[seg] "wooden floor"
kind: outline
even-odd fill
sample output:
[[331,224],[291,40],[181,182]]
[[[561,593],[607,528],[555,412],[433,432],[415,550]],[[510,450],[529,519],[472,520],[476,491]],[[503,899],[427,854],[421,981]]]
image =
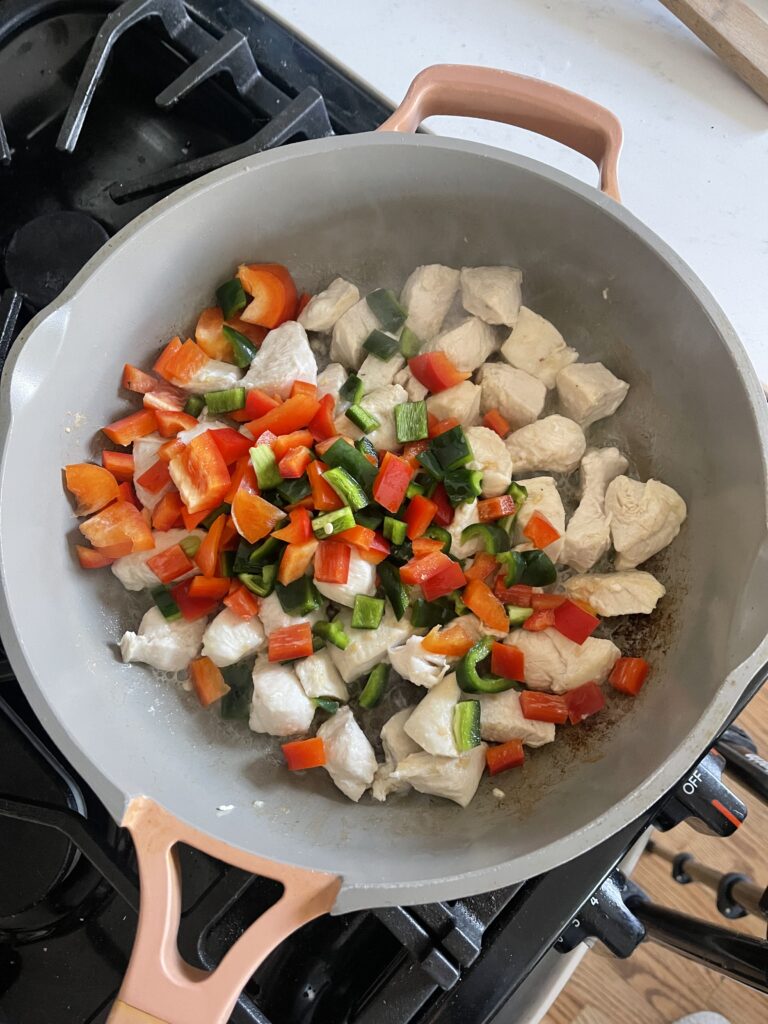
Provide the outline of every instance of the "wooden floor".
[[[768,1020],[768,998],[647,942],[624,962],[601,952],[600,947],[588,952],[542,1024],[668,1024],[689,1013],[706,1010],[720,1013],[734,1024],[766,1024]],[[683,824],[666,835],[656,834],[657,843],[676,853],[685,850],[702,862],[722,871],[741,871],[763,886],[768,885],[768,808],[744,794],[749,810],[748,818],[737,834],[726,840],[701,835]],[[765,939],[767,926],[751,916],[729,923],[716,911],[714,894],[696,882],[682,887],[672,880],[669,863],[646,852],[632,876],[655,902]],[[764,757],[768,751],[768,686],[753,701],[739,721],[750,732]]]

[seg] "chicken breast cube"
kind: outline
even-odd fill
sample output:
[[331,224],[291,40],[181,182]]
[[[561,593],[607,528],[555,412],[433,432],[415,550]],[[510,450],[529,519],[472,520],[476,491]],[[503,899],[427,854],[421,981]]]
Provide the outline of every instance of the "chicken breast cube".
[[412,636],[401,646],[391,648],[389,652],[389,660],[395,671],[403,678],[415,684],[429,689],[437,685],[448,671],[448,664],[447,659],[444,655],[432,653],[424,650],[421,636]]
[[271,635],[275,630],[306,622],[313,624],[323,618],[324,613],[321,608],[304,615],[289,615],[283,609],[276,594],[272,593],[267,597],[262,599],[258,614],[266,635]]
[[315,704],[305,693],[292,666],[271,663],[261,656],[255,662],[252,675],[253,683],[253,693],[249,721],[249,726],[252,731],[280,737],[304,733],[310,728],[315,710]]
[[203,655],[209,657],[219,668],[232,665],[255,653],[264,645],[265,635],[261,624],[257,617],[245,620],[228,608],[224,608],[208,625],[203,636]]
[[408,278],[402,290],[400,300],[408,315],[405,326],[412,330],[422,341],[428,341],[437,334],[458,290],[460,277],[459,271],[453,268],[437,264],[418,266]]
[[329,393],[338,403],[340,389],[347,380],[347,372],[341,364],[337,363],[330,363],[325,369],[318,374],[317,378],[318,398],[322,398]]
[[134,468],[133,483],[136,494],[139,500],[145,508],[153,509],[163,496],[169,492],[173,486],[171,482],[166,483],[158,492],[152,493],[137,483],[138,479],[158,461],[158,449],[169,440],[154,433],[135,440],[133,447]]
[[295,321],[287,321],[266,335],[242,383],[246,388],[257,388],[285,399],[289,397],[294,382],[298,380],[315,385],[317,378],[317,364],[303,326]]
[[482,426],[475,426],[464,431],[475,459],[468,465],[473,469],[479,469],[483,472],[482,492],[485,497],[499,496],[504,493],[509,486],[511,479],[512,460],[503,441],[494,431]]
[[[138,591],[159,585],[159,578],[146,564],[153,556],[174,546],[188,536],[196,537],[202,541],[206,535],[202,530],[171,529],[167,531],[155,531],[153,534],[155,545],[153,549],[124,556],[114,561],[111,566],[112,572],[128,591]],[[180,578],[177,582],[195,574],[200,571],[195,567],[191,572]]]
[[[363,396],[359,404],[379,421],[380,426],[367,435],[378,450],[396,450],[400,448],[400,443],[397,439],[394,417],[394,406],[408,401],[407,392],[399,385],[393,384],[378,388]],[[364,435],[345,415],[336,419],[336,430],[356,440]]]
[[127,631],[119,641],[123,662],[141,662],[161,671],[177,672],[183,670],[199,653],[205,626],[205,619],[189,622],[185,620],[167,621],[158,607],[152,607],[143,616],[137,633]]
[[540,747],[555,740],[555,724],[530,720],[525,718],[521,709],[519,693],[511,689],[500,693],[475,695],[481,706],[481,735],[483,739],[503,743],[517,738],[526,745],[532,747]]
[[600,362],[594,363],[575,363],[562,369],[557,376],[556,384],[560,404],[565,414],[585,428],[595,422],[613,414],[622,403],[629,390],[629,384],[617,377]]
[[364,360],[358,372],[358,376],[363,382],[366,393],[393,383],[397,374],[405,367],[405,358],[397,353],[387,360],[383,360],[372,354],[368,354]]
[[463,307],[489,324],[514,326],[517,321],[521,305],[521,294],[522,272],[517,268],[497,266],[491,267],[461,268],[461,293]]
[[494,408],[498,410],[514,430],[533,422],[542,414],[548,390],[543,383],[528,373],[502,363],[487,363],[479,371],[476,378],[481,387],[481,413],[485,414]]
[[426,400],[428,412],[435,416],[440,420],[451,418],[458,419],[465,428],[478,423],[480,418],[481,388],[469,381],[465,381],[436,394],[432,395]]
[[493,329],[477,317],[470,317],[462,321],[456,326],[437,335],[423,345],[421,352],[443,351],[457,369],[463,372],[472,372],[482,365],[497,348],[497,340]]
[[559,415],[551,415],[521,428],[509,436],[505,441],[513,462],[513,474],[541,470],[553,472],[570,473],[578,466],[586,448],[586,442],[583,431],[576,422]]
[[455,673],[451,673],[432,688],[416,707],[404,726],[406,734],[428,753],[439,756],[454,757],[458,755],[453,733],[453,719],[454,709],[460,698],[461,692],[458,686]]
[[195,394],[200,394],[220,390],[226,390],[241,384],[242,370],[230,363],[210,358],[205,365],[187,382],[179,386],[185,391]]
[[407,619],[397,620],[388,605],[382,620],[377,630],[356,629],[351,627],[351,611],[343,609],[336,620],[340,623],[350,640],[347,648],[343,651],[336,647],[328,648],[332,660],[345,682],[349,683],[369,673],[379,662],[388,660],[388,653],[391,648],[404,643],[414,630]]
[[394,383],[398,384],[404,388],[408,396],[408,401],[415,402],[421,401],[425,399],[429,390],[416,379],[407,366],[394,377]]
[[317,735],[323,739],[326,761],[324,767],[328,772],[336,786],[350,799],[357,802],[373,780],[377,766],[373,749],[349,708],[345,706],[319,727]]
[[665,587],[651,573],[632,569],[612,573],[577,575],[564,582],[566,591],[571,598],[585,601],[600,615],[606,617],[633,614],[650,614],[655,608],[658,602],[666,593]]
[[557,374],[564,368],[579,359],[576,350],[568,346],[560,333],[549,321],[526,307],[521,306],[516,324],[508,338],[501,347],[501,354],[511,365],[530,374],[540,380],[549,390],[555,387]]
[[568,639],[552,627],[538,632],[516,631],[513,639],[508,640],[523,651],[525,662],[525,683],[531,689],[563,693],[592,680],[600,684],[606,680],[621,652],[610,640],[592,637],[588,637],[583,644],[579,645]]
[[610,481],[626,471],[628,462],[615,446],[600,449],[588,449],[582,460],[580,473],[582,498],[578,507],[569,521],[565,533],[562,555],[562,561],[580,572],[587,572],[610,548],[610,521],[605,511],[605,492]]
[[437,757],[424,753],[415,753],[402,760],[393,774],[395,778],[408,781],[418,792],[451,800],[463,807],[467,806],[475,795],[485,767],[486,744],[482,743],[458,757]]
[[479,522],[476,499],[470,503],[462,503],[455,509],[453,522],[446,527],[452,538],[450,553],[458,559],[464,559],[482,549],[482,542],[478,537],[462,543],[461,537],[462,531],[469,525]]
[[318,591],[330,600],[350,608],[354,606],[356,595],[374,596],[376,589],[375,581],[376,573],[376,567],[362,558],[353,546],[351,546],[348,578],[346,584],[331,583],[315,580],[314,584]]
[[687,514],[686,503],[674,489],[652,478],[644,484],[620,475],[609,484],[606,494],[605,509],[611,520],[611,536],[617,555],[615,563],[617,569],[633,568],[667,546],[678,534]]
[[379,321],[368,305],[367,300],[363,298],[345,312],[334,324],[329,356],[331,360],[340,363],[348,369],[358,369],[367,353],[363,348],[363,344],[373,330],[379,328]]
[[522,531],[536,510],[543,515],[560,534],[560,538],[543,549],[553,562],[559,562],[563,546],[563,535],[565,531],[565,512],[562,500],[554,479],[548,475],[524,480],[523,485],[527,490],[528,494],[515,519],[515,543],[524,549],[530,550],[533,546]]
[[313,296],[299,315],[298,321],[306,331],[327,332],[331,330],[342,315],[359,301],[360,297],[358,288],[353,284],[340,277],[336,277],[326,289]]
[[392,777],[399,763],[411,754],[420,751],[420,747],[406,733],[404,727],[413,710],[412,705],[395,713],[384,725],[381,730],[381,739],[386,761],[378,766],[372,788],[372,794],[375,799],[382,801],[393,792],[402,792],[411,789],[410,783],[405,780],[399,780]]
[[346,685],[340,676],[330,657],[328,650],[323,649],[306,658],[300,660],[295,663],[295,671],[306,694],[309,698],[324,697],[330,698],[344,702],[348,702],[349,696]]

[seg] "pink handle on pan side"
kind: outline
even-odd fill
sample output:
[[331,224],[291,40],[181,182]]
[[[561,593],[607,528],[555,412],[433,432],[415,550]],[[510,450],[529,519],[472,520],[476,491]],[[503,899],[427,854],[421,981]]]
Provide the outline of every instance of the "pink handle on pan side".
[[465,65],[446,65],[427,67],[413,80],[403,101],[387,121],[380,126],[379,131],[414,132],[426,117],[434,115],[464,116],[492,120],[517,126],[551,138],[583,154],[595,163],[600,172],[600,188],[607,195],[620,202],[617,172],[618,161],[622,143],[622,131],[620,123],[613,113],[593,101],[551,83],[501,70]]
[[[108,1019],[108,1024],[226,1024],[237,997],[254,970],[281,941],[305,923],[331,910],[342,881],[338,876],[288,866],[239,851],[188,826],[146,797],[137,797],[130,802],[122,823],[131,832],[138,858],[141,894],[138,928],[131,957],[118,997]],[[180,841],[244,870],[281,881],[285,890],[280,899],[246,930],[212,973],[189,966],[180,956],[176,942],[181,908],[181,884],[173,846]]]

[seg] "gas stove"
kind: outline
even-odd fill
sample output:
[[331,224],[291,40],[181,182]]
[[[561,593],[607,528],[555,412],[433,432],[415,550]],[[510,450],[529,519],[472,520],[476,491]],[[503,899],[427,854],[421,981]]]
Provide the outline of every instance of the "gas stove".
[[[370,89],[247,0],[184,4],[179,0],[130,0],[122,5],[96,0],[3,0],[0,29],[0,367],[21,326],[56,296],[108,237],[175,187],[240,157],[301,139],[373,130],[392,109]],[[379,1024],[383,1022],[522,1021],[535,1014],[532,994],[557,973],[557,961],[587,939],[599,939],[618,956],[628,956],[646,934],[647,905],[616,867],[652,824],[666,829],[689,817],[720,836],[732,834],[747,812],[721,779],[724,758],[711,751],[663,802],[601,846],[560,868],[516,886],[462,900],[320,918],[284,942],[253,975],[231,1017],[232,1024]],[[138,886],[131,841],[55,748],[33,715],[4,657],[0,661],[0,1024],[94,1024],[105,1021],[125,969],[135,932]],[[212,970],[237,938],[276,898],[275,882],[251,876],[185,846],[180,852],[184,902],[178,947],[191,964]],[[739,963],[718,965],[738,975]],[[756,677],[745,701],[763,682]]]

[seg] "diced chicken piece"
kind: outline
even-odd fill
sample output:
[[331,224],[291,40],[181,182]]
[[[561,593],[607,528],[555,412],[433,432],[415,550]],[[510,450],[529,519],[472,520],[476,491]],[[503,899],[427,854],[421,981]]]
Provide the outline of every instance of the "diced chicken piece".
[[[158,577],[146,564],[153,556],[177,544],[187,536],[197,537],[202,541],[206,535],[202,530],[171,529],[167,531],[157,531],[153,533],[155,545],[153,549],[124,556],[114,561],[110,569],[128,591],[138,591],[159,585]],[[179,581],[199,572],[196,568],[184,577],[179,577]]]
[[242,383],[246,388],[257,388],[285,399],[289,397],[293,384],[297,380],[315,385],[317,378],[317,364],[303,326],[295,321],[287,321],[266,335]]
[[483,547],[482,542],[478,537],[465,542],[461,542],[461,533],[469,525],[479,522],[476,499],[469,503],[462,503],[455,510],[452,523],[446,527],[452,538],[450,554],[459,559],[464,559],[474,554]]
[[478,373],[476,379],[481,386],[481,412],[484,414],[496,408],[509,423],[512,429],[516,430],[538,419],[543,410],[547,393],[546,387],[542,382],[526,372],[500,362],[485,364]]
[[375,582],[376,572],[376,567],[362,558],[353,546],[351,546],[348,578],[345,584],[323,582],[318,580],[314,581],[317,590],[326,597],[336,603],[350,608],[354,606],[356,595],[374,596],[376,588]]
[[538,632],[519,630],[506,642],[513,643],[523,651],[525,662],[525,684],[532,689],[562,693],[591,681],[601,684],[605,681],[621,653],[618,647],[607,639],[588,637],[582,645],[575,644],[552,627]]
[[474,456],[469,468],[482,470],[483,475],[482,492],[485,497],[499,496],[504,493],[509,486],[511,479],[512,460],[503,441],[494,431],[482,426],[476,426],[465,430],[466,436]]
[[123,662],[141,662],[161,671],[177,672],[183,670],[199,653],[205,628],[205,619],[189,622],[183,619],[168,621],[157,607],[152,607],[144,614],[137,633],[127,631],[119,642]]
[[451,800],[463,807],[467,806],[475,795],[485,767],[486,744],[482,743],[458,757],[437,757],[424,753],[413,753],[399,763],[393,775],[396,779],[408,781],[419,792]]
[[265,635],[259,619],[255,616],[247,621],[228,608],[224,608],[208,625],[203,636],[203,655],[209,657],[219,668],[235,664],[255,653],[264,645]]
[[262,599],[258,615],[267,636],[271,635],[275,630],[305,622],[313,624],[323,618],[324,613],[321,608],[304,615],[289,615],[283,609],[276,594],[272,593],[267,597]]
[[525,718],[521,709],[519,693],[511,689],[504,692],[493,694],[475,694],[481,705],[481,735],[484,740],[502,743],[518,738],[526,745],[532,747],[540,747],[555,740],[555,724],[530,720]]
[[607,487],[605,507],[611,521],[611,536],[617,555],[615,563],[617,569],[634,568],[667,546],[678,534],[687,514],[686,503],[672,487],[652,479],[644,483],[620,475]]
[[415,402],[421,401],[425,399],[429,390],[414,377],[409,368],[405,367],[394,377],[394,383],[398,384],[404,388],[408,396],[408,401]]
[[421,352],[443,351],[457,369],[463,372],[473,372],[484,363],[497,347],[497,339],[493,329],[477,317],[469,317],[450,329],[438,334],[422,346]]
[[428,412],[435,416],[440,420],[451,418],[458,419],[465,428],[478,423],[480,418],[481,388],[469,381],[465,381],[431,396],[426,400]]
[[576,422],[559,415],[551,415],[521,428],[509,436],[505,442],[512,457],[513,465],[513,474],[543,470],[552,472],[571,473],[579,463],[586,448],[586,442],[583,431]]
[[605,511],[605,494],[608,484],[616,477],[626,471],[628,462],[615,446],[599,449],[588,449],[582,460],[580,473],[582,498],[578,507],[569,521],[565,532],[562,561],[580,572],[587,572],[610,548],[610,521]]
[[460,277],[459,271],[453,268],[437,264],[418,266],[410,275],[403,288],[400,299],[402,305],[409,313],[405,324],[423,341],[428,341],[437,334],[458,290]]
[[336,620],[340,623],[350,640],[346,649],[342,650],[334,646],[327,648],[335,665],[345,682],[349,683],[369,673],[378,663],[388,660],[388,653],[391,648],[404,643],[413,632],[413,628],[407,618],[397,621],[388,604],[383,618],[377,630],[351,628],[351,611],[343,609]]
[[559,562],[563,546],[563,536],[565,532],[565,512],[562,500],[554,479],[548,475],[524,480],[522,484],[527,489],[528,495],[518,513],[515,522],[515,543],[524,549],[531,549],[533,546],[524,535],[523,530],[536,510],[546,518],[560,534],[560,538],[543,549],[553,562]]
[[617,377],[600,362],[594,363],[575,363],[562,369],[558,374],[556,383],[560,404],[565,414],[585,428],[594,422],[612,415],[622,403],[629,390],[629,384]]
[[395,713],[384,725],[381,730],[381,739],[386,761],[378,766],[372,788],[372,794],[375,799],[383,802],[390,793],[407,791],[411,788],[410,783],[404,780],[393,779],[392,775],[401,761],[411,754],[419,752],[421,748],[406,733],[404,727],[413,710],[412,705]]
[[317,377],[318,398],[322,398],[329,393],[338,403],[340,389],[347,380],[347,372],[341,364],[337,363],[329,363],[324,370],[319,373]]
[[355,719],[349,707],[344,707],[319,727],[317,735],[323,739],[326,761],[324,767],[328,772],[336,786],[350,799],[357,802],[373,781],[377,766],[373,748]]
[[567,345],[559,331],[547,320],[526,307],[521,306],[517,322],[510,335],[501,347],[501,354],[512,366],[525,371],[538,379],[549,389],[555,388],[557,374],[564,368],[578,359],[578,352]]
[[341,364],[348,369],[357,369],[361,364],[366,354],[363,344],[373,330],[380,327],[378,319],[371,310],[366,299],[362,298],[339,318],[334,325],[330,350],[330,359]]
[[253,693],[249,721],[251,731],[281,737],[309,731],[315,711],[315,706],[302,687],[292,666],[269,662],[265,657],[258,657],[252,670]]
[[[378,388],[363,396],[360,405],[379,421],[380,426],[367,435],[377,450],[396,450],[400,448],[400,443],[397,439],[394,417],[394,406],[408,401],[407,392],[399,385],[394,384]],[[355,439],[362,437],[362,432],[344,416],[336,418],[336,427],[338,432]]]
[[358,376],[363,382],[366,393],[370,392],[393,383],[397,374],[405,367],[405,358],[397,353],[387,360],[380,359],[370,352],[364,360],[358,372]]
[[336,277],[327,288],[312,297],[299,316],[298,321],[306,331],[327,332],[331,330],[342,315],[358,302],[360,298],[359,291],[355,285],[340,277]]
[[429,753],[437,756],[456,757],[458,752],[453,734],[453,717],[454,709],[461,696],[455,673],[451,673],[431,688],[425,697],[420,701],[404,726],[406,734]]
[[241,384],[242,370],[230,363],[210,358],[205,365],[187,382],[181,385],[184,391],[195,394],[200,394],[220,390],[226,390]]
[[515,326],[518,318],[521,305],[521,294],[522,272],[516,268],[500,266],[489,267],[461,268],[461,284],[462,304],[467,311],[479,317],[489,324]]
[[158,449],[169,440],[153,433],[135,441],[133,445],[134,468],[133,483],[136,494],[139,500],[145,508],[153,509],[163,496],[171,490],[173,485],[169,482],[162,487],[158,492],[152,493],[137,483],[138,479],[158,461]]
[[633,614],[650,614],[655,608],[658,602],[666,594],[666,589],[651,573],[631,569],[612,573],[576,575],[565,582],[565,588],[570,597],[587,602],[600,615],[606,617]]
[[401,646],[391,648],[389,652],[390,663],[396,672],[403,678],[415,684],[429,689],[437,685],[448,671],[448,664],[447,659],[444,655],[432,653],[423,649],[421,636],[412,636]]
[[305,692],[309,698],[324,697],[331,698],[343,702],[347,702],[349,698],[348,690],[332,661],[327,649],[323,649],[306,658],[299,660],[295,663],[295,670]]

